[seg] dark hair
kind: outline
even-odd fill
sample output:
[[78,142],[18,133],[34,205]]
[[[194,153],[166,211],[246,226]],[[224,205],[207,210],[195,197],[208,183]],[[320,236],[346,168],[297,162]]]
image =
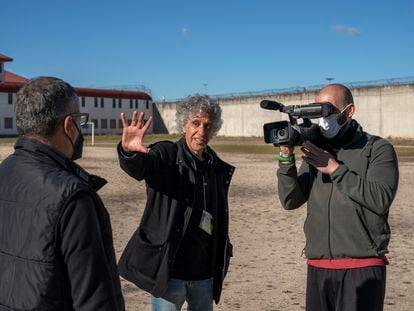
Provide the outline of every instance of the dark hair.
[[329,84],[325,86],[320,90],[319,89],[318,94],[328,88],[333,88],[341,92],[343,102],[342,103],[343,107],[345,107],[347,105],[352,103],[353,105],[354,101],[353,96],[349,88],[342,84],[336,83],[332,83],[334,84]]
[[71,113],[79,113],[79,100],[74,88],[64,81],[60,79],[52,77],[39,77],[30,80],[24,84],[18,92],[15,108],[16,116],[16,122],[18,134],[27,136],[36,135],[43,137],[47,137],[53,135],[56,131],[58,125],[62,118]]
[[185,102],[177,105],[176,115],[177,129],[179,133],[183,135],[183,129],[192,115],[195,115],[201,112],[209,114],[213,117],[212,126],[212,136],[216,135],[220,129],[223,121],[222,122],[221,115],[222,111],[217,101],[212,99],[207,95],[196,94],[186,98]]
[[353,103],[354,103],[353,95],[352,94],[349,88],[341,84],[337,84],[342,88],[343,92],[344,100],[344,104],[347,105]]

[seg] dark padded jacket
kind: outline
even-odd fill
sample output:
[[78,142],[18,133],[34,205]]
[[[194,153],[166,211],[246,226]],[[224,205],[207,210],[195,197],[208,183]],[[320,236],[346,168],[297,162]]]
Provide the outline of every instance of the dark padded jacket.
[[107,182],[101,178],[88,174],[72,161],[38,141],[24,138],[19,138],[15,146],[15,152],[0,164],[0,310],[102,310],[113,311],[124,310],[124,306],[113,246],[112,234],[109,216],[96,191]]
[[357,123],[353,121],[356,130],[346,144],[335,150],[329,150],[340,164],[339,168],[330,175],[323,174],[303,161],[298,174],[295,163],[279,165],[278,175],[278,187],[280,201],[285,209],[295,209],[307,202],[307,216],[304,227],[306,238],[305,255],[309,258],[315,259],[322,258],[337,258],[354,257],[359,258],[380,256],[388,252],[387,248],[391,234],[388,222],[389,209],[396,194],[399,176],[397,158],[393,147],[388,141],[365,133]]
[[[145,179],[147,188],[147,203],[140,225],[129,241],[120,259],[119,266],[121,276],[135,284],[142,289],[149,292],[158,297],[163,295],[167,288],[171,264],[177,252],[181,240],[186,230],[191,214],[195,196],[195,172],[192,164],[188,162],[188,158],[184,153],[185,141],[182,139],[175,143],[166,141],[157,143],[151,146],[149,153],[135,153],[130,159],[123,156],[120,144],[118,146],[118,151],[121,168],[132,177],[138,180]],[[214,224],[213,237],[213,297],[217,304],[221,294],[222,284],[228,267],[232,249],[228,236],[228,206],[227,197],[230,181],[235,168],[219,159],[215,153],[209,148],[209,153],[213,155],[213,174],[217,188],[213,193],[212,203]]]

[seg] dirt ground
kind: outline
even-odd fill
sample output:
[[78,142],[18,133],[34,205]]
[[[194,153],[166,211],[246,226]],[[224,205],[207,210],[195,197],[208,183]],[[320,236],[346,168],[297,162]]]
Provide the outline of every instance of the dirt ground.
[[[295,211],[284,211],[277,198],[276,177],[276,161],[274,155],[239,154],[221,153],[221,157],[236,167],[229,194],[230,216],[230,234],[234,249],[234,253],[220,303],[214,310],[285,310],[304,310],[306,267],[306,261],[301,255],[304,244],[303,224],[305,216],[305,207]],[[396,310],[409,311],[414,309],[414,238],[413,234],[414,206],[412,191],[414,187],[414,162],[401,162],[399,190],[390,212],[390,223],[392,230],[392,237],[389,256],[390,265],[387,271],[387,287],[385,303],[385,311]],[[99,192],[111,215],[115,246],[118,258],[137,225],[145,204],[145,192],[144,183],[135,181],[119,169],[115,148],[95,147],[84,148],[84,157],[77,162],[91,173],[99,175],[107,179],[109,183]],[[122,284],[127,310],[150,310],[150,296],[123,279]],[[11,143],[0,147],[0,161],[13,151]]]

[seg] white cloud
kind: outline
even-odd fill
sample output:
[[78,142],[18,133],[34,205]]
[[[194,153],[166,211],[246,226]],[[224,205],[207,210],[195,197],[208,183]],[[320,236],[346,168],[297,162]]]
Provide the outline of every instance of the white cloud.
[[343,34],[351,36],[355,36],[360,34],[360,30],[354,27],[351,27],[346,25],[338,24],[337,24],[332,27],[333,31],[334,31],[337,33]]
[[188,28],[186,27],[182,27],[180,30],[181,34],[184,36],[186,36],[188,33]]

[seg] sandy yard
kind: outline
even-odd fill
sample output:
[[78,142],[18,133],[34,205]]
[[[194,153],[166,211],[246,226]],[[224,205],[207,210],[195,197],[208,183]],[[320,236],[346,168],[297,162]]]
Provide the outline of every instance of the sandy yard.
[[[230,213],[230,235],[234,248],[234,254],[225,283],[221,301],[215,310],[244,310],[248,311],[265,310],[304,310],[306,267],[306,261],[301,255],[304,244],[303,224],[305,215],[305,207],[295,211],[286,211],[282,209],[277,196],[276,177],[276,161],[274,155],[238,154],[223,153],[219,155],[226,161],[237,167],[232,183],[229,196]],[[392,230],[389,258],[390,264],[387,271],[387,287],[385,305],[385,310],[411,311],[414,305],[414,237],[413,233],[414,211],[414,204],[412,192],[414,188],[414,162],[401,162],[400,167],[400,183],[398,193],[390,212],[390,222]],[[130,237],[136,228],[146,200],[144,183],[135,181],[122,172],[118,164],[115,148],[101,147],[85,147],[84,156],[78,163],[91,173],[99,175],[107,179],[109,183],[99,192],[111,215],[115,246],[118,258]],[[122,280],[123,292],[128,310],[150,310],[150,296],[127,281]],[[12,152],[12,144],[3,144],[0,148],[0,162],[8,154]]]

